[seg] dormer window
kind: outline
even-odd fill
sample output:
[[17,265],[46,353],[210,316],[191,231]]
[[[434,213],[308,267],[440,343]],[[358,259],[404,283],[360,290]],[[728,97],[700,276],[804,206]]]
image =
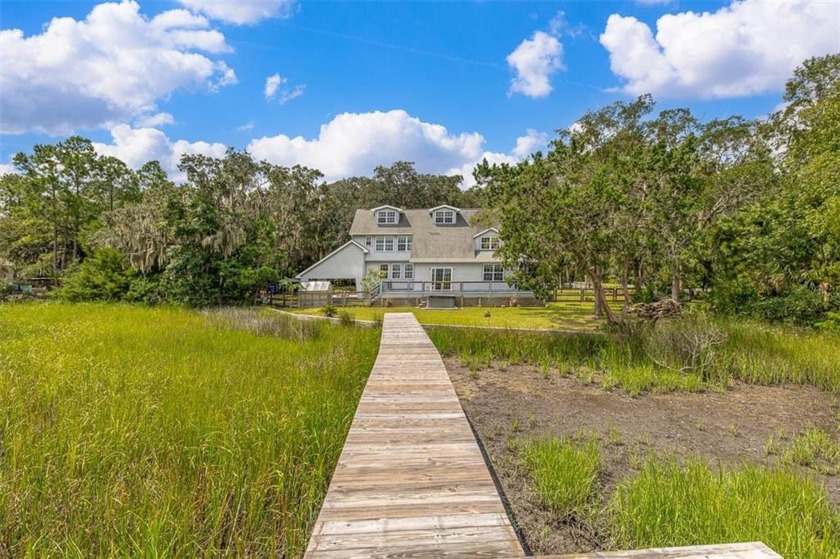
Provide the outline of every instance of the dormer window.
[[497,236],[482,236],[480,239],[480,248],[482,251],[487,250],[497,250],[500,246],[500,238]]
[[446,205],[442,205],[429,209],[433,223],[437,225],[453,225],[456,223],[457,215],[460,211],[460,209]]
[[443,209],[441,210],[436,210],[434,213],[434,220],[435,224],[455,224],[455,213],[453,210]]
[[376,214],[376,223],[379,225],[392,225],[397,223],[398,214],[396,210],[385,209],[379,210]]

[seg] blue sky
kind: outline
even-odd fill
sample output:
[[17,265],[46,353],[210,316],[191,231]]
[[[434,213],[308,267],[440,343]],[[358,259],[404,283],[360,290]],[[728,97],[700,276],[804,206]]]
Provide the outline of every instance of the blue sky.
[[225,2],[207,0],[96,2],[2,1],[0,8],[0,169],[7,172],[10,155],[78,133],[94,140],[99,152],[116,155],[135,167],[156,158],[175,174],[178,157],[188,151],[220,156],[228,145],[283,165],[302,164],[322,169],[328,179],[371,173],[374,166],[400,159],[415,161],[420,171],[468,174],[477,160],[514,161],[545,145],[556,129],[568,127],[585,111],[642,93],[653,93],[661,108],[687,106],[703,119],[739,114],[756,118],[778,108],[785,79],[806,57],[840,51],[840,0],[743,0],[739,2],[697,2],[660,0],[569,2],[295,2],[288,0]]

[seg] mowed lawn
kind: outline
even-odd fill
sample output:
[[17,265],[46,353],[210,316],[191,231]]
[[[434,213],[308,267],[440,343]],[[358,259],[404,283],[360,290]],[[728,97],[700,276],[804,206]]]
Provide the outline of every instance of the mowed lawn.
[[[594,316],[593,302],[559,302],[549,304],[544,307],[465,307],[454,310],[430,310],[413,307],[351,307],[343,308],[338,306],[338,311],[345,310],[359,320],[375,320],[390,312],[412,312],[421,324],[467,326],[474,326],[550,330],[592,330],[598,328],[602,321]],[[293,312],[323,316],[323,309],[319,308],[293,310]],[[617,310],[621,308],[621,303],[611,303]]]
[[[101,305],[38,304],[0,306],[0,556],[301,556],[378,347],[378,330],[321,325],[314,327],[272,325],[273,335],[253,333],[214,316],[184,310]],[[277,316],[263,320],[291,321]]]

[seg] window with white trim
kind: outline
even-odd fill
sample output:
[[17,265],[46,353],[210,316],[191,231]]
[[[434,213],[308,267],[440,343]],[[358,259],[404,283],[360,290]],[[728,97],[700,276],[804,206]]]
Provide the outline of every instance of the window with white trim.
[[373,242],[372,237],[373,236],[366,236],[365,239],[365,246],[367,247],[371,247]]
[[407,252],[411,251],[412,245],[412,236],[398,236],[397,239],[397,252]]
[[401,279],[402,275],[402,265],[400,264],[392,264],[391,267],[391,273],[390,275],[391,279]]
[[380,277],[384,279],[388,277],[389,269],[389,265],[387,264],[380,264],[379,267]]
[[436,291],[447,291],[451,290],[451,284],[453,276],[453,268],[431,268],[431,290]]
[[504,281],[504,267],[500,264],[485,264],[483,268],[483,277],[484,281]]
[[455,212],[452,210],[436,210],[434,213],[434,224],[455,224]]
[[394,237],[390,236],[377,236],[375,240],[375,252],[394,252]]
[[404,279],[409,280],[415,279],[414,278],[414,265],[412,264],[405,264],[404,267]]
[[397,212],[394,210],[381,210],[376,213],[376,221],[378,225],[397,224]]
[[497,250],[500,246],[500,238],[497,236],[482,236],[480,240],[480,250]]

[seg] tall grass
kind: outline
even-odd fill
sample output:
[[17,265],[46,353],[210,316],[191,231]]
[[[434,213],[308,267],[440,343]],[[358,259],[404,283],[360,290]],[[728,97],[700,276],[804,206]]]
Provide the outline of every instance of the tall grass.
[[817,332],[802,328],[773,326],[732,320],[725,323],[728,336],[727,349],[732,357],[728,368],[733,377],[746,382],[764,384],[779,384],[787,382],[810,384],[829,391],[840,392],[840,332]]
[[768,454],[778,455],[784,463],[795,464],[810,468],[823,474],[832,476],[840,475],[840,442],[835,441],[830,433],[815,427],[811,427],[794,437],[785,446],[783,435],[777,436],[771,436],[765,448]]
[[699,315],[682,319],[651,324],[632,324],[600,334],[563,335],[512,331],[485,331],[437,328],[430,329],[430,336],[443,355],[458,357],[474,370],[489,366],[493,360],[569,369],[589,369],[601,372],[597,377],[605,388],[620,388],[634,394],[646,391],[658,391],[723,389],[734,379],[753,384],[778,384],[788,382],[810,384],[829,391],[840,391],[840,334],[766,325],[729,319],[710,319]]
[[534,491],[543,503],[553,512],[561,517],[571,520],[583,520],[590,519],[596,511],[595,498],[600,456],[598,442],[594,437],[581,436],[576,440],[565,438],[549,438],[526,443],[523,450],[524,463],[534,484]]
[[675,461],[649,458],[637,477],[621,484],[610,502],[607,517],[615,548],[631,548],[704,544],[744,541],[762,541],[787,559],[820,559],[840,556],[840,517],[829,507],[824,490],[809,478],[803,478],[790,469],[770,469],[749,465],[727,470],[714,470],[700,461],[690,460],[682,467]]
[[561,364],[566,362],[585,363],[594,363],[605,344],[607,338],[600,334],[562,334],[530,333],[512,330],[493,330],[438,328],[429,328],[428,332],[431,339],[441,353],[446,356],[459,356],[465,363],[473,360],[488,367],[492,360],[501,360],[513,365],[525,363],[538,364]]
[[252,322],[261,335],[247,330],[248,317],[209,317],[185,310],[120,306],[51,304],[0,306],[0,556],[301,556],[376,352],[378,332],[319,325],[307,334],[260,320]]

